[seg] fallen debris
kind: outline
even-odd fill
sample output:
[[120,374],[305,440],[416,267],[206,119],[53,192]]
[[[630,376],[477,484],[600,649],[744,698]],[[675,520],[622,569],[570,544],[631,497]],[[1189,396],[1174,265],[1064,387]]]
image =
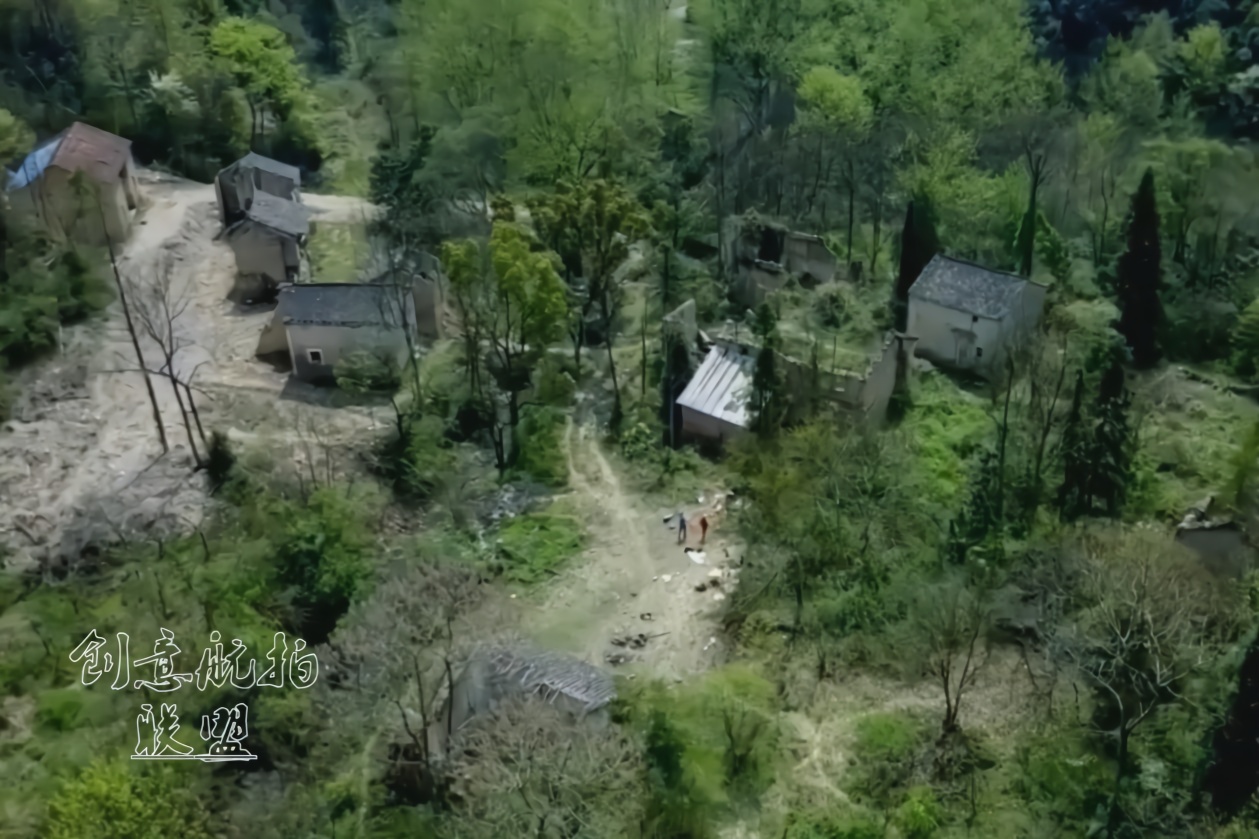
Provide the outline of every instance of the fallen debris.
[[650,622],[654,620],[653,614],[649,612],[645,612],[647,613],[643,613],[639,616],[641,620]]
[[609,665],[618,666],[633,661],[634,657],[626,653],[621,653],[609,653],[605,655],[605,660]]
[[667,584],[671,581],[673,575],[667,574],[660,577],[663,582]]
[[706,552],[695,549],[687,548],[684,551],[693,563],[702,565],[706,563]]

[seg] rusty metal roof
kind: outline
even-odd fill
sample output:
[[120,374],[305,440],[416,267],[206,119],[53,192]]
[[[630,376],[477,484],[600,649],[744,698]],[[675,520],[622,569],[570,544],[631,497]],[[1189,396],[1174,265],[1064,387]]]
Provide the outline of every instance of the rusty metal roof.
[[64,132],[50,165],[73,172],[83,172],[98,182],[109,183],[117,182],[125,165],[130,157],[131,141],[81,122],[76,122]]
[[755,362],[755,354],[735,345],[718,344],[712,347],[697,371],[677,400],[677,404],[742,428],[747,428],[750,421],[747,408]]

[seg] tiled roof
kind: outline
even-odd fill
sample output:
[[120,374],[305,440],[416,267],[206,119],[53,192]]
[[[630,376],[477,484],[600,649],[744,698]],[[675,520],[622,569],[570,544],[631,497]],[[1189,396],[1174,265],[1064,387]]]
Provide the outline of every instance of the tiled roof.
[[252,151],[226,169],[241,168],[254,168],[273,173],[289,179],[296,185],[300,186],[301,178],[299,168],[256,153]]
[[343,326],[349,327],[370,326],[397,326],[401,323],[400,306],[408,306],[409,290],[384,285],[348,283],[309,283],[285,286],[280,289],[275,317],[285,324]]
[[750,426],[747,407],[755,363],[755,356],[732,345],[714,345],[676,402],[682,406],[742,428]]
[[248,219],[272,228],[280,232],[295,236],[308,235],[310,228],[309,220],[310,216],[309,210],[300,203],[281,198],[260,191],[255,193],[252,203],[246,213]]
[[976,264],[938,254],[928,263],[910,289],[908,295],[948,308],[992,319],[999,319],[1005,315],[1027,284],[1027,280],[1014,274],[992,270]]
[[131,141],[81,122],[75,122],[63,135],[50,165],[73,172],[83,172],[99,182],[117,182],[124,165],[129,161]]

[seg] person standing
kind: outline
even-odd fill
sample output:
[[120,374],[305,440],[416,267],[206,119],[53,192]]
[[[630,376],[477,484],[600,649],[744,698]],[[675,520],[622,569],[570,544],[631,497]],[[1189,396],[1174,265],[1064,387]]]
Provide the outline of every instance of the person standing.
[[684,513],[680,512],[678,514],[678,544],[685,544],[687,537],[687,523]]
[[699,523],[701,534],[701,546],[704,546],[706,541],[706,535],[708,528],[708,521],[706,515],[702,515],[699,521]]

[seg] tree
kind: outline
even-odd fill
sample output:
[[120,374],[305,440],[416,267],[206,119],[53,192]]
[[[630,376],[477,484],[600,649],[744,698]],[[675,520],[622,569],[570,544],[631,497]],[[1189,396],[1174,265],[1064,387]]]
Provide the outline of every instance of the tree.
[[1077,371],[1071,406],[1064,424],[1059,444],[1059,454],[1063,463],[1063,479],[1057,490],[1056,503],[1061,519],[1070,521],[1087,514],[1090,505],[1088,500],[1090,439],[1083,404],[1084,382],[1083,371]]
[[210,839],[210,815],[188,787],[173,771],[164,768],[145,772],[132,761],[96,762],[77,777],[67,782],[50,802],[48,819],[41,834],[52,839],[75,839],[88,835],[104,839],[165,839],[174,835],[191,839]]
[[1243,310],[1234,329],[1232,337],[1232,366],[1235,373],[1248,381],[1253,381],[1259,373],[1259,299],[1256,299]]
[[986,637],[988,610],[981,597],[958,578],[954,578],[920,596],[912,612],[911,627],[926,671],[938,681],[943,692],[945,709],[942,724],[942,735],[948,736],[960,730],[959,718],[963,699],[987,660]]
[[648,234],[651,228],[649,215],[625,185],[617,181],[601,178],[560,184],[552,195],[530,203],[534,224],[540,235],[563,258],[566,270],[584,279],[585,289],[580,293],[575,335],[575,358],[578,365],[588,318],[592,312],[597,312],[603,338],[606,344],[614,397],[613,426],[618,424],[621,412],[621,398],[614,357],[615,323],[622,304],[624,275],[617,272],[630,256],[630,246]]
[[[499,395],[506,401],[506,440],[502,424],[496,422],[495,447],[500,472],[514,464],[518,455],[516,433],[520,423],[520,393],[529,385],[531,367],[536,358],[562,335],[568,312],[563,283],[556,269],[557,258],[552,252],[533,249],[526,231],[512,222],[496,222],[487,244],[472,240],[444,243],[442,260],[459,304],[483,342],[488,342],[492,373]],[[480,342],[467,348],[478,356],[485,351]]]
[[900,258],[894,296],[894,308],[896,316],[896,328],[902,332],[907,328],[908,300],[909,290],[928,263],[941,250],[936,231],[931,207],[926,197],[920,196],[908,203],[904,224],[902,228]]
[[1132,770],[1129,748],[1133,734],[1163,704],[1176,701],[1185,679],[1203,664],[1207,645],[1215,633],[1227,630],[1227,621],[1218,620],[1223,610],[1219,589],[1213,585],[1202,568],[1181,553],[1160,534],[1148,531],[1125,534],[1109,531],[1086,533],[1079,547],[1084,559],[1081,593],[1084,608],[1077,623],[1054,639],[1054,645],[1077,665],[1096,690],[1098,702],[1093,721],[1096,730],[1114,743],[1115,773],[1108,818],[1108,834],[1113,836],[1120,824],[1123,783]]
[[642,819],[640,785],[645,772],[642,757],[617,727],[570,721],[562,710],[534,697],[509,702],[472,720],[457,735],[457,751],[450,775],[456,779],[454,793],[467,805],[449,818],[460,824],[457,835],[594,836],[619,835]]
[[1127,249],[1118,262],[1116,277],[1117,302],[1120,309],[1120,318],[1117,327],[1131,349],[1134,363],[1140,368],[1151,367],[1161,356],[1159,337],[1163,314],[1160,298],[1161,274],[1161,249],[1159,235],[1159,220],[1153,170],[1148,168],[1133,199],[1128,229]]
[[129,293],[135,316],[143,332],[158,349],[162,364],[156,369],[146,368],[147,372],[165,378],[170,382],[181,416],[195,465],[199,469],[203,464],[197,441],[199,436],[203,447],[207,442],[195,401],[192,384],[199,366],[186,370],[181,370],[180,356],[193,347],[179,323],[185,316],[190,302],[186,288],[178,290],[172,287],[172,273],[168,254],[164,253],[159,259],[152,276],[142,283],[133,283]]
[[1095,409],[1096,423],[1090,448],[1087,498],[1092,509],[1112,517],[1117,517],[1126,498],[1130,476],[1133,451],[1133,434],[1130,427],[1128,414],[1132,398],[1125,385],[1123,367],[1116,360],[1103,376]]
[[751,428],[762,437],[772,436],[779,428],[784,412],[784,391],[776,362],[778,344],[777,319],[771,307],[763,302],[756,312],[754,331],[761,344],[754,366],[750,404]]
[[308,83],[296,59],[296,54],[281,31],[260,21],[231,16],[219,22],[211,32],[209,43],[212,53],[222,59],[243,91],[250,109],[250,142],[266,134],[266,114],[270,113],[282,122],[304,110],[308,103]]

